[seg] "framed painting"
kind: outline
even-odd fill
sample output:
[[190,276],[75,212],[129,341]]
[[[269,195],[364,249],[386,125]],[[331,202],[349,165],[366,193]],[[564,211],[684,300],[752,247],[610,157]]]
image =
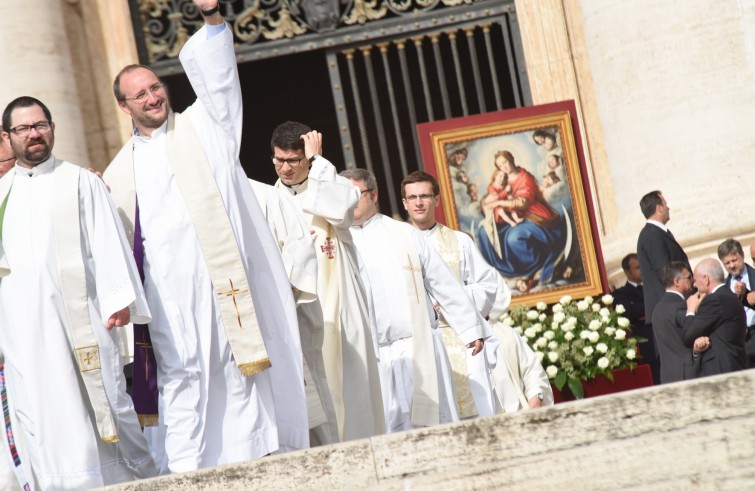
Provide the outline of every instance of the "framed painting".
[[437,210],[437,220],[472,237],[485,260],[499,272],[512,291],[512,304],[554,303],[567,294],[575,298],[603,294],[608,283],[602,258],[574,101],[556,103],[420,124],[418,131],[426,171],[436,176],[440,185],[441,205]]

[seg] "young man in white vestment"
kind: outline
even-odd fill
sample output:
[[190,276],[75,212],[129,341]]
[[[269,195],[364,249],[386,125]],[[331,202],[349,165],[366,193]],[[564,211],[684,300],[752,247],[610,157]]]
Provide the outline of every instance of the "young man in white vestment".
[[[416,227],[431,247],[438,253],[454,275],[463,286],[474,306],[483,318],[487,318],[495,300],[499,275],[484,259],[469,236],[461,232],[450,229],[435,220],[435,210],[440,203],[439,186],[434,177],[423,171],[415,171],[404,178],[401,184],[402,203],[410,218],[410,223]],[[485,356],[471,356],[446,320],[440,316],[440,329],[453,369],[459,415],[462,419],[478,416],[491,416],[501,412],[492,384],[492,369],[496,363],[496,349],[499,343],[493,338],[486,341]]]
[[[385,432],[380,384],[374,345],[370,332],[364,288],[360,281],[352,238],[349,229],[360,196],[349,181],[339,176],[334,166],[322,156],[322,135],[303,124],[289,121],[275,128],[271,141],[272,161],[279,178],[274,186],[290,194],[308,226],[314,239],[318,266],[317,293],[323,316],[323,354],[327,382],[336,411],[340,439],[344,441],[374,436]],[[311,318],[304,322],[317,323],[320,318]]]
[[303,357],[303,364],[311,447],[339,442],[337,420],[334,407],[327,382],[322,351],[324,334],[322,310],[317,295],[317,256],[315,251],[313,237],[303,215],[298,211],[289,192],[255,180],[248,179],[281,253],[282,260],[294,293]]
[[120,351],[118,330],[131,322],[149,322],[150,315],[138,275],[118,214],[103,183],[92,173],[53,156],[55,124],[47,107],[35,98],[21,97],[11,102],[3,113],[3,138],[17,157],[16,167],[0,178],[0,342],[4,363],[0,375],[7,447],[13,452],[12,464],[22,489],[86,489],[153,476],[157,473],[126,387],[123,369],[126,358]]
[[353,235],[360,263],[360,275],[367,291],[370,319],[378,351],[378,359],[385,411],[386,428],[391,432],[459,420],[451,369],[438,326],[438,315],[434,307],[435,300],[441,312],[474,357],[481,354],[487,334],[484,323],[459,282],[437,253],[430,248],[417,229],[408,224],[391,219],[377,212],[378,189],[374,174],[364,169],[352,169],[341,172],[360,190],[361,198],[354,214]]
[[[153,316],[149,331],[157,363],[156,381],[160,396],[159,424],[165,429],[164,451],[167,461],[160,471],[178,472],[253,459],[275,452],[308,447],[308,430],[301,350],[293,296],[277,247],[238,159],[242,130],[242,100],[231,29],[222,21],[217,0],[194,0],[206,23],[183,46],[179,58],[198,99],[181,114],[172,113],[163,83],[149,68],[137,65],[126,66],[115,79],[113,90],[122,111],[131,117],[135,132],[104,173],[135,250],[143,251],[146,296]],[[133,241],[137,229],[141,240]]]

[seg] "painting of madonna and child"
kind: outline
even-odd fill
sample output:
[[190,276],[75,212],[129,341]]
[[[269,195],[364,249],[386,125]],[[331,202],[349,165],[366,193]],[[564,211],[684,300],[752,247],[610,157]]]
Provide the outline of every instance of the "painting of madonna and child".
[[597,238],[595,221],[573,102],[567,102],[503,111],[418,125],[426,171],[436,175],[440,184],[442,205],[436,218],[441,222],[472,237],[484,259],[499,272],[512,291],[512,303],[556,302],[565,294],[577,297],[602,293],[606,278]]

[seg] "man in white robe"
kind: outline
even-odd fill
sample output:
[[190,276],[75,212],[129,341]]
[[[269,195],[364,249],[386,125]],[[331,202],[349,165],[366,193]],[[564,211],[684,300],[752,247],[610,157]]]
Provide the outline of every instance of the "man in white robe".
[[323,323],[322,310],[317,295],[317,257],[312,236],[302,214],[297,209],[288,192],[251,179],[249,181],[272,233],[278,244],[296,301],[297,316],[304,360],[303,364],[311,447],[339,442],[336,414],[327,383],[322,351],[323,341]]
[[113,89],[121,109],[131,117],[136,131],[104,173],[132,241],[137,207],[141,239],[133,245],[144,250],[145,291],[154,320],[148,325],[157,362],[157,385],[160,395],[160,422],[166,429],[164,448],[169,471],[178,472],[258,458],[273,452],[308,447],[308,425],[302,374],[302,357],[293,297],[278,250],[238,160],[242,129],[242,99],[231,31],[218,12],[218,0],[194,1],[206,23],[185,43],[179,57],[198,99],[181,114],[171,113],[163,82],[147,67],[132,65],[123,69],[116,78]]
[[374,345],[370,332],[364,288],[360,282],[352,238],[349,230],[359,195],[349,181],[338,176],[335,167],[321,155],[323,135],[298,122],[286,122],[275,128],[272,138],[273,163],[279,179],[274,186],[290,194],[312,232],[318,264],[317,292],[322,310],[324,325],[323,355],[328,385],[336,411],[340,439],[344,441],[373,436],[385,433],[381,392]]
[[[16,159],[11,148],[9,143],[7,143],[0,137],[0,177],[7,173],[14,166]],[[2,125],[0,125],[0,133],[2,133],[3,129]]]
[[483,322],[464,290],[437,253],[431,249],[414,227],[377,213],[377,185],[374,175],[365,169],[351,169],[342,172],[361,192],[360,202],[355,210],[352,231],[360,263],[360,273],[368,295],[370,319],[378,348],[378,357],[387,431],[391,432],[459,420],[452,377],[448,359],[438,327],[438,318],[433,304],[436,300],[440,310],[472,355],[478,355],[484,347],[485,332]]
[[[415,171],[406,177],[401,184],[402,201],[412,223],[440,256],[461,283],[475,307],[483,318],[487,318],[495,300],[499,275],[484,259],[468,235],[448,228],[435,221],[435,209],[440,203],[439,187],[434,177],[423,171]],[[494,393],[491,373],[496,361],[495,356],[498,343],[496,339],[488,339],[485,346],[486,356],[473,356],[465,349],[445,319],[441,317],[441,330],[453,369],[456,384],[458,410],[462,419],[475,416],[491,416],[501,412]],[[488,363],[489,355],[493,355],[492,364]]]
[[11,102],[3,114],[3,137],[18,158],[16,167],[0,179],[0,342],[4,359],[4,381],[7,385],[5,437],[10,448],[17,446],[13,464],[21,486],[44,489],[87,489],[156,475],[156,471],[126,387],[117,329],[132,322],[149,322],[150,314],[120,219],[103,183],[94,174],[52,156],[55,126],[49,111],[39,100],[24,96]]

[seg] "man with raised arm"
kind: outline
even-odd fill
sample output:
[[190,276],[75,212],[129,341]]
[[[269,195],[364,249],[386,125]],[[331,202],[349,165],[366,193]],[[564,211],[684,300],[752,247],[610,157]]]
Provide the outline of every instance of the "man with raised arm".
[[[217,0],[194,0],[206,23],[183,46],[179,58],[198,99],[181,114],[172,113],[163,83],[151,69],[136,64],[123,68],[114,81],[114,93],[122,111],[132,119],[135,132],[104,173],[134,246],[137,258],[143,255],[145,293],[154,317],[148,328],[157,363],[156,383],[160,394],[160,422],[166,430],[164,450],[167,461],[161,464],[161,471],[179,472],[262,457],[273,452],[308,447],[308,426],[302,374],[302,358],[293,297],[278,250],[238,160],[242,129],[242,100],[231,29],[222,21]],[[138,338],[142,349],[150,340]]]

